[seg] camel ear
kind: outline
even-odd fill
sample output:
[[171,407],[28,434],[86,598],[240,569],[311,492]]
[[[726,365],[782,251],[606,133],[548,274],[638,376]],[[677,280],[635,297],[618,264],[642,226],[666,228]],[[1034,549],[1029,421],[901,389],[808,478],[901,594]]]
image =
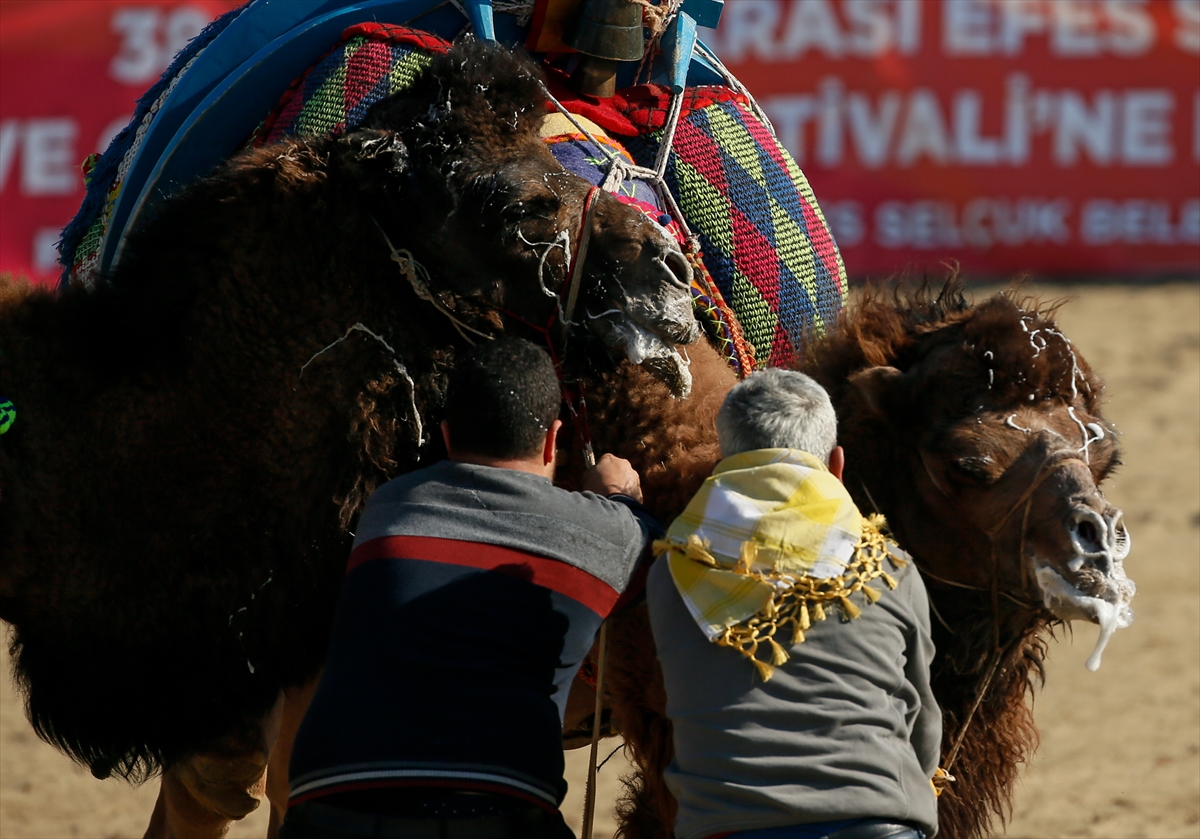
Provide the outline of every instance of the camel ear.
[[904,373],[895,367],[887,366],[866,368],[850,376],[849,383],[858,394],[871,413],[884,420],[891,422],[893,418],[906,409],[908,388]]

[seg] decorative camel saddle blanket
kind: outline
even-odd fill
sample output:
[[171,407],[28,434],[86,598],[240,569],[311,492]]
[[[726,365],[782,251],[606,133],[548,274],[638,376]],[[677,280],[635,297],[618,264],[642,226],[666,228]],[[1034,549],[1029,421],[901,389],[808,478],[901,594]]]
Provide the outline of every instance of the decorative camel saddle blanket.
[[[666,537],[654,543],[654,553],[665,556],[671,576],[691,616],[710,641],[736,649],[752,661],[766,681],[772,677],[773,668],[788,661],[787,646],[803,642],[812,621],[826,620],[825,608],[837,604],[848,621],[862,613],[850,597],[860,591],[866,603],[874,603],[880,595],[866,584],[880,577],[890,589],[898,585],[884,568],[884,560],[897,567],[907,563],[908,555],[882,535],[883,517],[876,515],[864,520],[841,482],[813,454],[791,449],[762,449],[722,459],[683,513],[669,527]],[[782,645],[774,637],[790,626],[791,632]],[[761,646],[769,648],[769,662],[756,657]]]
[[[635,204],[677,237],[694,270],[693,295],[697,317],[739,375],[791,360],[808,331],[822,332],[842,311],[847,287],[844,264],[805,177],[746,95],[717,84],[687,88],[670,142],[664,182],[692,237],[687,237],[652,185],[632,175],[608,180],[614,156],[627,166],[653,167],[667,131],[670,89],[652,83],[633,86],[606,100],[570,93],[560,71],[547,67],[549,89],[573,116],[563,117],[547,102],[554,130],[542,132],[553,154],[567,169],[605,187],[623,202]],[[408,87],[434,54],[449,49],[449,42],[433,34],[397,25],[361,22],[344,30],[336,44],[291,83],[245,144],[259,146],[290,135],[340,134],[358,127],[373,104]],[[86,163],[88,191],[79,213],[64,231],[61,249],[65,281],[92,283],[104,267],[97,262],[106,235],[120,235],[121,219],[111,216],[128,171],[139,162],[142,138],[164,100],[212,40],[233,18],[236,12],[217,20],[182,52],[160,82],[143,96],[133,119],[102,157]]]

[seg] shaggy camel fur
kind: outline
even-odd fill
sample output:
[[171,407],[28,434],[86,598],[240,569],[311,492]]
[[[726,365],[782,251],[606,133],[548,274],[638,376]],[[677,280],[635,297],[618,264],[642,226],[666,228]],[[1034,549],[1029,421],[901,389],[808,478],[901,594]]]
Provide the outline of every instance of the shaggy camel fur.
[[[0,617],[12,625],[14,667],[36,732],[103,777],[113,773],[137,780],[166,766],[170,790],[180,785],[195,798],[160,808],[166,821],[198,806],[226,824],[257,806],[261,777],[278,725],[274,715],[282,689],[304,684],[319,670],[351,536],[348,525],[374,486],[442,455],[436,433],[447,368],[471,331],[545,336],[526,325],[546,326],[561,351],[567,327],[552,320],[572,253],[554,245],[560,230],[579,231],[590,184],[562,169],[537,136],[542,97],[536,69],[498,46],[467,43],[439,56],[409,90],[377,105],[364,128],[339,138],[290,140],[239,155],[162,207],[156,219],[130,239],[126,261],[95,291],[50,292],[0,280],[0,378],[20,417],[0,442]],[[666,233],[641,213],[604,193],[597,195],[571,339],[572,364],[589,357],[575,349],[632,328],[670,344],[695,338],[686,262]],[[431,297],[461,324],[453,323],[418,294]]]
[[[965,301],[961,284],[951,281],[938,297],[925,289],[905,295],[867,294],[832,333],[809,344],[809,355],[796,363],[826,386],[839,413],[841,443],[847,451],[846,483],[861,509],[883,511],[900,543],[913,553],[931,591],[937,651],[932,681],[945,717],[943,761],[958,779],[939,800],[940,835],[960,839],[983,836],[1007,816],[1018,771],[1037,745],[1037,732],[1027,700],[1042,675],[1047,629],[1078,614],[1038,583],[1055,574],[1082,594],[1122,606],[1133,593],[1120,562],[1126,541],[1118,510],[1107,503],[1097,487],[1119,461],[1113,433],[1098,411],[1103,385],[1054,325],[1052,309],[1039,308],[1008,293],[972,306]],[[730,380],[718,381],[704,372],[715,364],[712,351],[690,348],[698,386],[695,406],[672,402],[659,384],[627,366],[591,400],[621,410],[598,410],[593,425],[598,445],[632,459],[648,476],[647,502],[666,522],[679,512],[717,459],[713,416]],[[614,725],[624,735],[640,776],[629,779],[620,835],[634,839],[670,837],[675,805],[660,774],[673,756],[663,688],[643,606],[614,620],[607,678]],[[655,473],[671,477],[663,488],[655,487]]]

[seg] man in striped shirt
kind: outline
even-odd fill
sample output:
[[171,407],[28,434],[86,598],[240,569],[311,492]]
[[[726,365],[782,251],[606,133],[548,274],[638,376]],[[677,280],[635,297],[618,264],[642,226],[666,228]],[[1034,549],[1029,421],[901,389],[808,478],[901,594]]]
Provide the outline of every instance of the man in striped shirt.
[[568,688],[604,617],[612,610],[657,524],[640,508],[640,481],[627,461],[606,455],[585,477],[583,493],[557,489],[551,482],[561,399],[559,383],[547,353],[524,341],[506,338],[475,347],[458,362],[450,378],[443,432],[449,457],[438,464],[391,481],[373,494],[361,516],[338,607],[326,671],[297,737],[291,763],[291,800],[283,838],[366,836],[564,839],[572,836],[557,808],[566,791],[561,734]]

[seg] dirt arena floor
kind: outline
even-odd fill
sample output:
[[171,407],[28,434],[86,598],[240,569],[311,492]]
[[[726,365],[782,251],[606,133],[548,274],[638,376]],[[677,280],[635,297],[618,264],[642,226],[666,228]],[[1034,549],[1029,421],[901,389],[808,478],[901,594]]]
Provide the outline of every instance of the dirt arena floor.
[[[1052,645],[1047,684],[1036,700],[1036,716],[1042,732],[1042,746],[1024,775],[1004,837],[1086,837],[1176,839],[1200,837],[1200,283],[1145,286],[1032,286],[1042,297],[1072,297],[1060,316],[1064,330],[1109,383],[1108,416],[1123,434],[1125,467],[1108,484],[1108,497],[1124,509],[1134,548],[1125,566],[1138,585],[1134,624],[1112,639],[1099,672],[1087,672],[1083,666],[1098,633],[1095,626],[1081,625]],[[119,781],[99,782],[36,738],[23,716],[20,700],[12,689],[6,655],[0,665],[0,837],[141,837],[153,806],[157,782],[136,790]],[[597,837],[612,836],[611,809],[625,765],[619,752],[602,770]],[[584,784],[586,749],[569,757],[571,792],[566,807],[578,830]],[[230,837],[263,837],[267,820],[261,809],[232,830]],[[602,748],[602,757],[617,744],[612,740]]]

